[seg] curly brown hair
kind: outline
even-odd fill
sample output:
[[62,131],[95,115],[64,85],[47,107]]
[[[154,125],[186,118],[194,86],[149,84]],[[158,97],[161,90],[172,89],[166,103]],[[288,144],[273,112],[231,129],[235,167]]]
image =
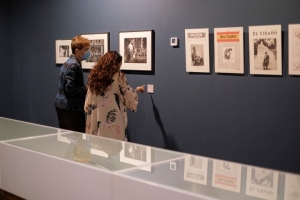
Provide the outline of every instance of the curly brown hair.
[[[88,77],[88,81],[89,87],[92,93],[96,95],[104,95],[104,93],[108,90],[109,86],[114,82],[113,77],[116,73],[120,73],[120,67],[122,60],[122,56],[118,53],[115,51],[109,51],[101,57],[99,61],[97,63],[92,69]],[[121,77],[125,75],[121,73]]]

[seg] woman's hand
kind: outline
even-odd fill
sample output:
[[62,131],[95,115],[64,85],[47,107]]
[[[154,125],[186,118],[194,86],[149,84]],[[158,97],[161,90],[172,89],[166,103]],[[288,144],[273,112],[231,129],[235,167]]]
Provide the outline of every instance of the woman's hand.
[[139,92],[143,93],[145,89],[145,87],[144,89],[145,85],[140,86],[136,87],[136,92],[138,93]]

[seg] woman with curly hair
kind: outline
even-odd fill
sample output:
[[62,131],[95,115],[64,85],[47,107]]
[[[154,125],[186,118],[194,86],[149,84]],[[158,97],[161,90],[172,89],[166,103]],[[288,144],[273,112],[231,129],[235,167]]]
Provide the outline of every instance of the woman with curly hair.
[[89,86],[85,102],[84,110],[87,114],[86,129],[86,133],[120,140],[126,140],[125,131],[127,124],[127,108],[136,113],[138,102],[138,92],[144,92],[144,85],[132,89],[128,84],[126,77],[120,70],[122,62],[122,56],[115,51],[110,51],[103,55],[90,72],[88,79]]

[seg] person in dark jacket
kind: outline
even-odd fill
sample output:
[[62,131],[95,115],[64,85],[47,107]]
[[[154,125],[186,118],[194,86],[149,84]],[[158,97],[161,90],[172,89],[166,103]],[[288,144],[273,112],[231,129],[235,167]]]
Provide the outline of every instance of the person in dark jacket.
[[90,55],[89,46],[90,48],[90,43],[88,39],[81,36],[75,36],[72,40],[71,45],[72,53],[65,63],[61,66],[60,70],[59,79],[59,90],[54,103],[56,111],[58,117],[59,127],[63,129],[71,130],[79,132],[85,132],[85,116],[84,107],[85,97],[87,92],[87,88],[84,83],[83,71],[81,64],[82,60],[88,59]]

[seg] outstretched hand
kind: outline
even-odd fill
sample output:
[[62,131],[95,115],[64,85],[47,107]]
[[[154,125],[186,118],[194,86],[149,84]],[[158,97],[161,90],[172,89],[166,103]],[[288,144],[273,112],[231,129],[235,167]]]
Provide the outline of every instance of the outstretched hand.
[[136,87],[136,91],[139,92],[143,93],[145,89],[145,87],[144,89],[145,85],[140,86]]

